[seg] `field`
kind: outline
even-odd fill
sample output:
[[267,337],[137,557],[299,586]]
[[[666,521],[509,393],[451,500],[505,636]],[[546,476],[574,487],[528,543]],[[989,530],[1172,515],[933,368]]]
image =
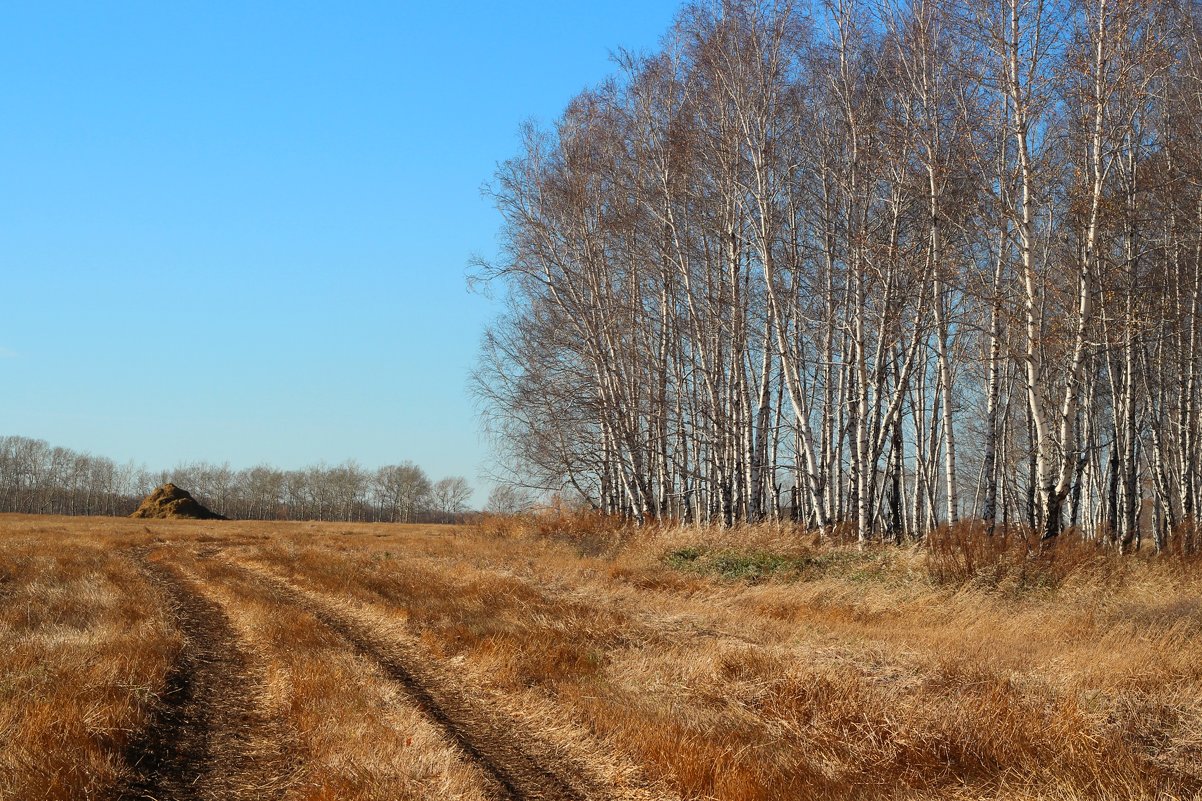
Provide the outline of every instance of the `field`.
[[780,528],[627,530],[584,519],[562,524],[500,521],[476,527],[174,521],[2,516],[0,537],[0,799],[578,799],[858,799],[929,798],[1166,799],[1202,797],[1202,568],[1189,560],[1104,557],[1081,545],[1043,556],[949,538],[931,549],[834,547]]

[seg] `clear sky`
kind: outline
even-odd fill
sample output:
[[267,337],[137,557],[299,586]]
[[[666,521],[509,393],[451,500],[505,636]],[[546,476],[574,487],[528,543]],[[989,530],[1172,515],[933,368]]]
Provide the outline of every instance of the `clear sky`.
[[648,0],[576,2],[52,2],[0,7],[0,430],[159,469],[190,460],[293,467],[352,458],[370,467],[412,459],[435,477],[461,473],[477,484],[487,453],[465,385],[483,327],[497,309],[464,286],[469,258],[495,254],[500,218],[479,192],[499,162],[515,154],[522,120],[553,121],[575,93],[612,73],[611,51],[652,49],[669,26],[679,3]]

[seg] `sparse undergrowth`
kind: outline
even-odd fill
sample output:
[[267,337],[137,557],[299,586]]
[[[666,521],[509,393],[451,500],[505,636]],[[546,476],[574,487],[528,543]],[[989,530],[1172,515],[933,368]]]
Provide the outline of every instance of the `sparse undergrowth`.
[[[588,798],[715,800],[941,798],[1196,799],[1202,791],[1202,575],[1189,560],[1116,556],[1070,538],[1040,551],[1013,533],[983,542],[974,532],[945,532],[924,546],[855,548],[771,524],[732,530],[628,526],[620,521],[566,516],[491,521],[481,529],[339,524],[183,524],[0,517],[0,596],[66,598],[88,572],[62,568],[83,555],[121,576],[120,546],[147,542],[228,616],[263,683],[263,699],[296,761],[286,798],[418,797],[431,791],[464,799],[487,795],[464,755],[423,721],[421,711],[309,614],[253,576],[267,577],[340,611],[384,646],[389,642],[513,726],[514,741],[533,754],[555,754],[601,790]],[[145,616],[137,635],[87,622],[95,670],[120,687],[134,674],[138,688],[110,693],[109,731],[144,726],[146,702],[177,646],[151,588],[130,572],[99,605]],[[0,798],[104,797],[104,789],[120,771],[124,736],[20,736],[0,754]],[[86,732],[94,714],[68,686],[85,668],[32,683],[25,674],[55,658],[64,620],[88,617],[77,609],[22,618],[6,603],[0,635],[24,647],[23,668],[5,662],[5,680],[26,682],[7,696],[0,719],[10,737],[16,721],[41,720],[43,732]],[[58,764],[57,796],[29,766]]]
[[862,581],[888,577],[888,553],[877,548],[865,551],[839,550],[801,554],[764,550],[710,549],[698,546],[687,546],[670,551],[665,557],[665,562],[673,568],[726,579],[754,583],[768,579],[795,581],[837,575],[852,581]]

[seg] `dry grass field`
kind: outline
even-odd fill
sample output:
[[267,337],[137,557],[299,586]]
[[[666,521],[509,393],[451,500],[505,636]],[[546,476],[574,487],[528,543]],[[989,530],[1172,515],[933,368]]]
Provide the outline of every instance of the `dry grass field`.
[[838,548],[780,528],[625,530],[597,521],[492,521],[473,527],[175,521],[5,516],[0,518],[0,799],[579,799],[1132,799],[1202,798],[1202,566],[1181,558],[1109,557],[1067,541],[1048,554],[1029,554],[1015,542],[947,532],[929,548]]

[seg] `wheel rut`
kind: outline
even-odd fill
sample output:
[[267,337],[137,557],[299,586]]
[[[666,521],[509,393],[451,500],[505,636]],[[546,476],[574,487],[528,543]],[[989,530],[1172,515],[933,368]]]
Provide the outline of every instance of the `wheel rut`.
[[173,568],[152,559],[145,550],[133,554],[140,567],[169,604],[174,621],[184,638],[184,645],[166,677],[165,688],[150,724],[126,751],[126,759],[134,775],[115,795],[121,801],[214,801],[218,799],[274,799],[282,794],[272,780],[260,743],[271,740],[270,726],[254,702],[256,685],[247,655],[240,648],[235,632],[221,608],[190,586]]
[[512,721],[507,721],[498,713],[470,700],[447,680],[439,677],[418,655],[398,643],[382,641],[367,628],[301,589],[274,575],[231,562],[255,580],[268,584],[279,597],[302,609],[340,636],[358,653],[377,665],[388,677],[402,688],[414,704],[452,740],[465,756],[477,765],[489,780],[492,797],[501,801],[597,801],[602,798],[575,766],[550,754],[537,757],[521,744]]

